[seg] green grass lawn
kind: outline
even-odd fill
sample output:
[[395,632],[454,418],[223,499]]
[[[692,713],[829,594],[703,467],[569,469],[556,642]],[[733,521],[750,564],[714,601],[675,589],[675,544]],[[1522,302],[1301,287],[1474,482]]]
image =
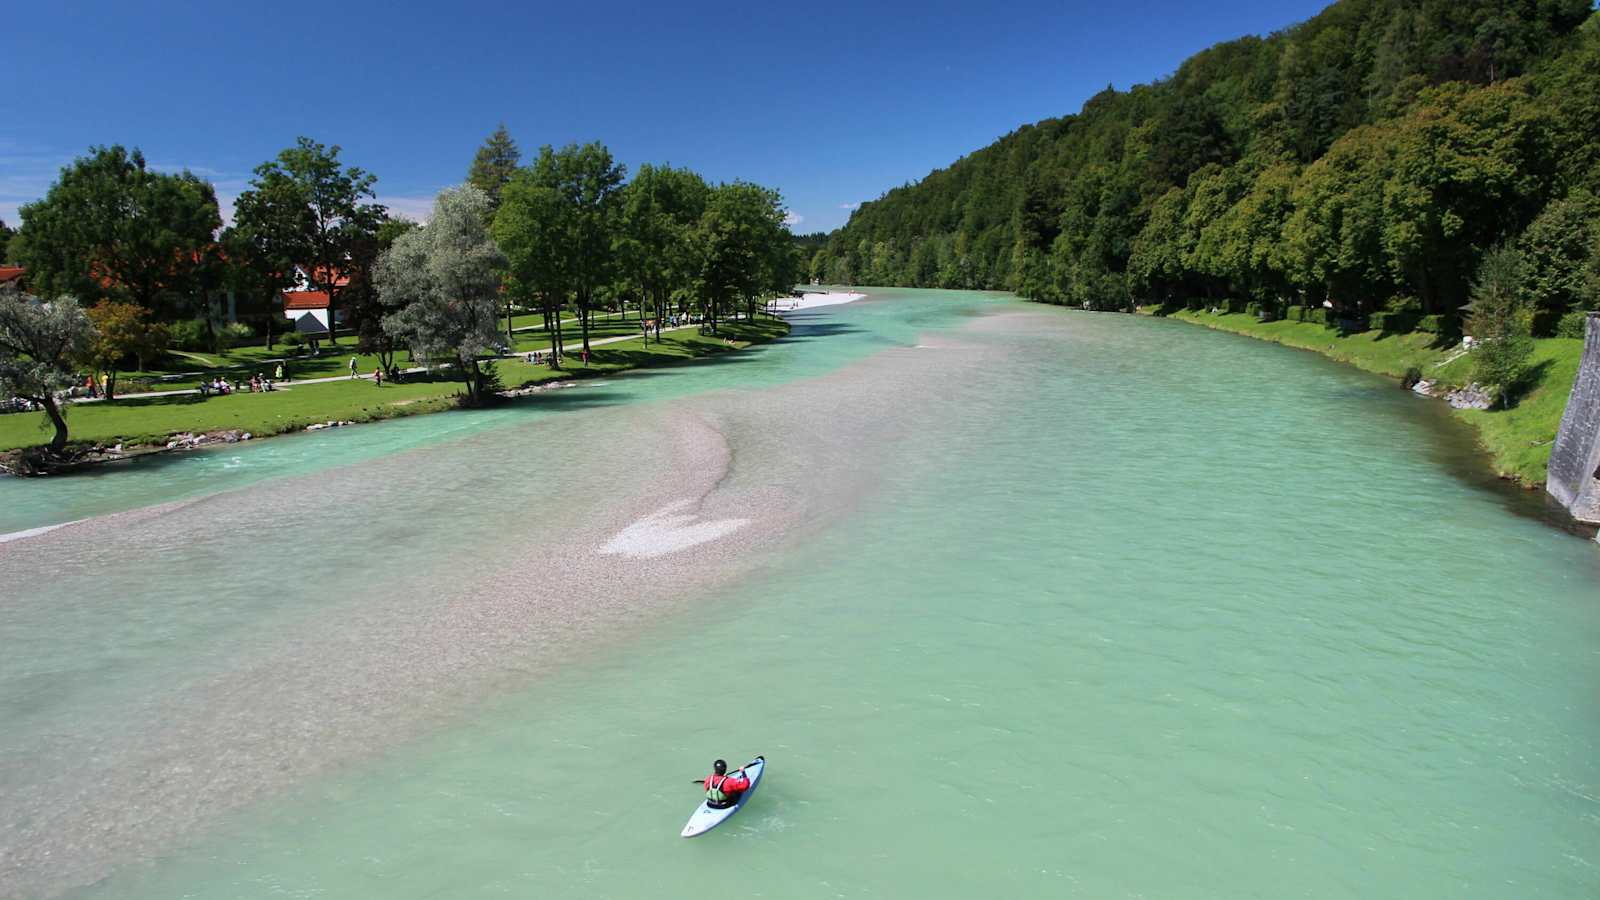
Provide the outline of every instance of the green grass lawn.
[[[1515,406],[1504,410],[1459,410],[1455,413],[1475,427],[1497,473],[1531,487],[1544,484],[1549,456],[1582,355],[1583,340],[1546,337],[1538,340],[1527,382]],[[1247,314],[1221,314],[1184,310],[1170,316],[1187,322],[1308,350],[1374,373],[1400,378],[1414,365],[1428,378],[1455,387],[1471,381],[1471,356],[1461,356],[1445,364],[1456,351],[1431,334],[1382,335],[1374,331],[1344,336],[1319,324],[1284,321],[1264,323]]]
[[[350,356],[356,356],[360,373],[369,374],[379,363],[377,355],[355,352],[356,338],[342,335],[339,347],[329,347],[324,341],[319,355],[293,355],[281,342],[269,350],[263,345],[241,346],[219,353],[188,351],[170,351],[160,359],[151,362],[143,372],[120,372],[117,390],[129,393],[144,391],[192,387],[199,378],[188,374],[198,372],[247,379],[256,372],[272,377],[278,359],[290,356],[289,366],[291,378],[306,379],[347,374]],[[514,348],[519,351],[548,349],[550,336],[543,330],[542,314],[513,316],[514,327],[534,326],[534,330],[517,332]],[[634,311],[627,318],[605,313],[596,314],[590,333],[591,340],[637,334],[638,324]],[[576,317],[562,321],[563,348],[581,347],[581,330]],[[397,365],[408,366],[414,364],[403,351],[397,358]],[[163,376],[188,375],[173,382]]]
[[[189,395],[70,405],[67,415],[73,443],[162,444],[174,433],[236,429],[262,436],[303,429],[308,424],[333,420],[367,421],[452,408],[462,385],[445,373],[428,376],[409,376],[407,382],[379,387],[366,380],[286,385],[284,390],[257,394],[243,393],[207,398]],[[661,343],[630,340],[594,349],[586,369],[569,354],[565,371],[530,365],[516,358],[496,361],[501,381],[507,387],[523,387],[547,381],[604,374],[642,367],[668,365],[741,348],[786,334],[789,326],[780,320],[726,323],[719,336],[702,336],[692,330],[667,333]],[[45,444],[52,437],[43,414],[38,412],[0,415],[0,451]]]

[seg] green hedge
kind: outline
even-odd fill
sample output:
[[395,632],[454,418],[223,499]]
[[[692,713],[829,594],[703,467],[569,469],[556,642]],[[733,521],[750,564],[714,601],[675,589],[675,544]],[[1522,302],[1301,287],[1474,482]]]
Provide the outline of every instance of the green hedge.
[[1403,334],[1411,332],[1417,328],[1419,318],[1410,312],[1374,312],[1368,317],[1369,329],[1376,330],[1385,333]]
[[1586,323],[1588,312],[1580,310],[1576,310],[1567,313],[1561,317],[1555,331],[1557,337],[1583,339],[1586,335]]
[[1285,308],[1284,319],[1289,321],[1306,322],[1318,324],[1327,324],[1326,308],[1318,306],[1291,305]]
[[1439,314],[1434,314],[1421,317],[1416,323],[1415,330],[1438,335],[1445,334],[1447,329],[1445,317]]

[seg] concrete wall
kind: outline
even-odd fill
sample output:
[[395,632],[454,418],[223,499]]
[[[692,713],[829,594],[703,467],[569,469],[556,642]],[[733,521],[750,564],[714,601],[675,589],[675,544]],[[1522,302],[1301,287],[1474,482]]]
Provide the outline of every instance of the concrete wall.
[[1581,522],[1600,523],[1600,313],[1590,313],[1587,320],[1584,353],[1551,455],[1546,489]]

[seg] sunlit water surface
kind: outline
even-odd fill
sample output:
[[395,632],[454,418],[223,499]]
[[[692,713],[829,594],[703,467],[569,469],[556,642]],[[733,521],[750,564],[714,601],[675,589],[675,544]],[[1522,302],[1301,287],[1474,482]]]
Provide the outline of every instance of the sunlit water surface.
[[[824,528],[799,534],[742,576],[488,696],[464,699],[458,717],[221,817],[177,847],[119,868],[81,894],[92,897],[979,897],[1593,897],[1600,893],[1600,549],[1520,513],[1518,500],[1461,474],[1462,435],[1432,409],[1383,382],[1295,352],[1173,323],[1036,308],[975,294],[882,290],[869,301],[803,315],[790,339],[731,362],[570,390],[560,404],[419,418],[187,457],[114,477],[0,484],[5,531],[229,489],[273,493],[296,476],[408,459],[404,532],[347,526],[385,517],[386,496],[342,497],[332,533],[310,520],[258,522],[260,546],[279,554],[270,592],[229,591],[240,557],[182,544],[142,560],[112,541],[70,577],[94,579],[123,606],[117,617],[23,606],[0,633],[33,649],[0,655],[0,716],[25,723],[0,749],[100,716],[114,741],[119,703],[206,671],[262,629],[292,629],[322,603],[385,604],[388,580],[446,584],[489,528],[469,524],[505,512],[497,495],[432,497],[425,486],[453,463],[452,446],[528,448],[522,479],[546,478],[581,441],[530,441],[583,408],[672,403],[714,390],[767,391],[808,378],[838,378],[840,405],[878,389],[848,373],[878,353],[980,353],[985,361],[899,427],[890,465],[871,464],[872,489]],[[693,842],[676,837],[710,758],[771,760],[760,794],[723,829]],[[735,466],[757,472],[781,435],[732,435]],[[224,603],[160,586],[160,574],[215,585]],[[572,489],[627,491],[628,474]],[[17,778],[41,764],[7,760]]]

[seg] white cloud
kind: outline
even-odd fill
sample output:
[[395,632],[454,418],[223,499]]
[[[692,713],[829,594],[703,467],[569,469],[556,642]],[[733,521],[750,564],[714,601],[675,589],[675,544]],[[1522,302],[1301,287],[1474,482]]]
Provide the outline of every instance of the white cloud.
[[156,171],[171,174],[180,174],[186,171],[199,178],[215,182],[228,174],[210,167],[178,164],[156,163],[148,163],[149,168]]
[[380,195],[375,200],[386,207],[392,217],[404,218],[424,224],[430,219],[435,196],[390,196]]
[[804,221],[805,217],[793,212],[788,212],[783,220],[785,225],[792,228],[799,225]]
[[849,210],[855,210],[861,205],[860,202],[845,202],[838,205],[838,209]]

